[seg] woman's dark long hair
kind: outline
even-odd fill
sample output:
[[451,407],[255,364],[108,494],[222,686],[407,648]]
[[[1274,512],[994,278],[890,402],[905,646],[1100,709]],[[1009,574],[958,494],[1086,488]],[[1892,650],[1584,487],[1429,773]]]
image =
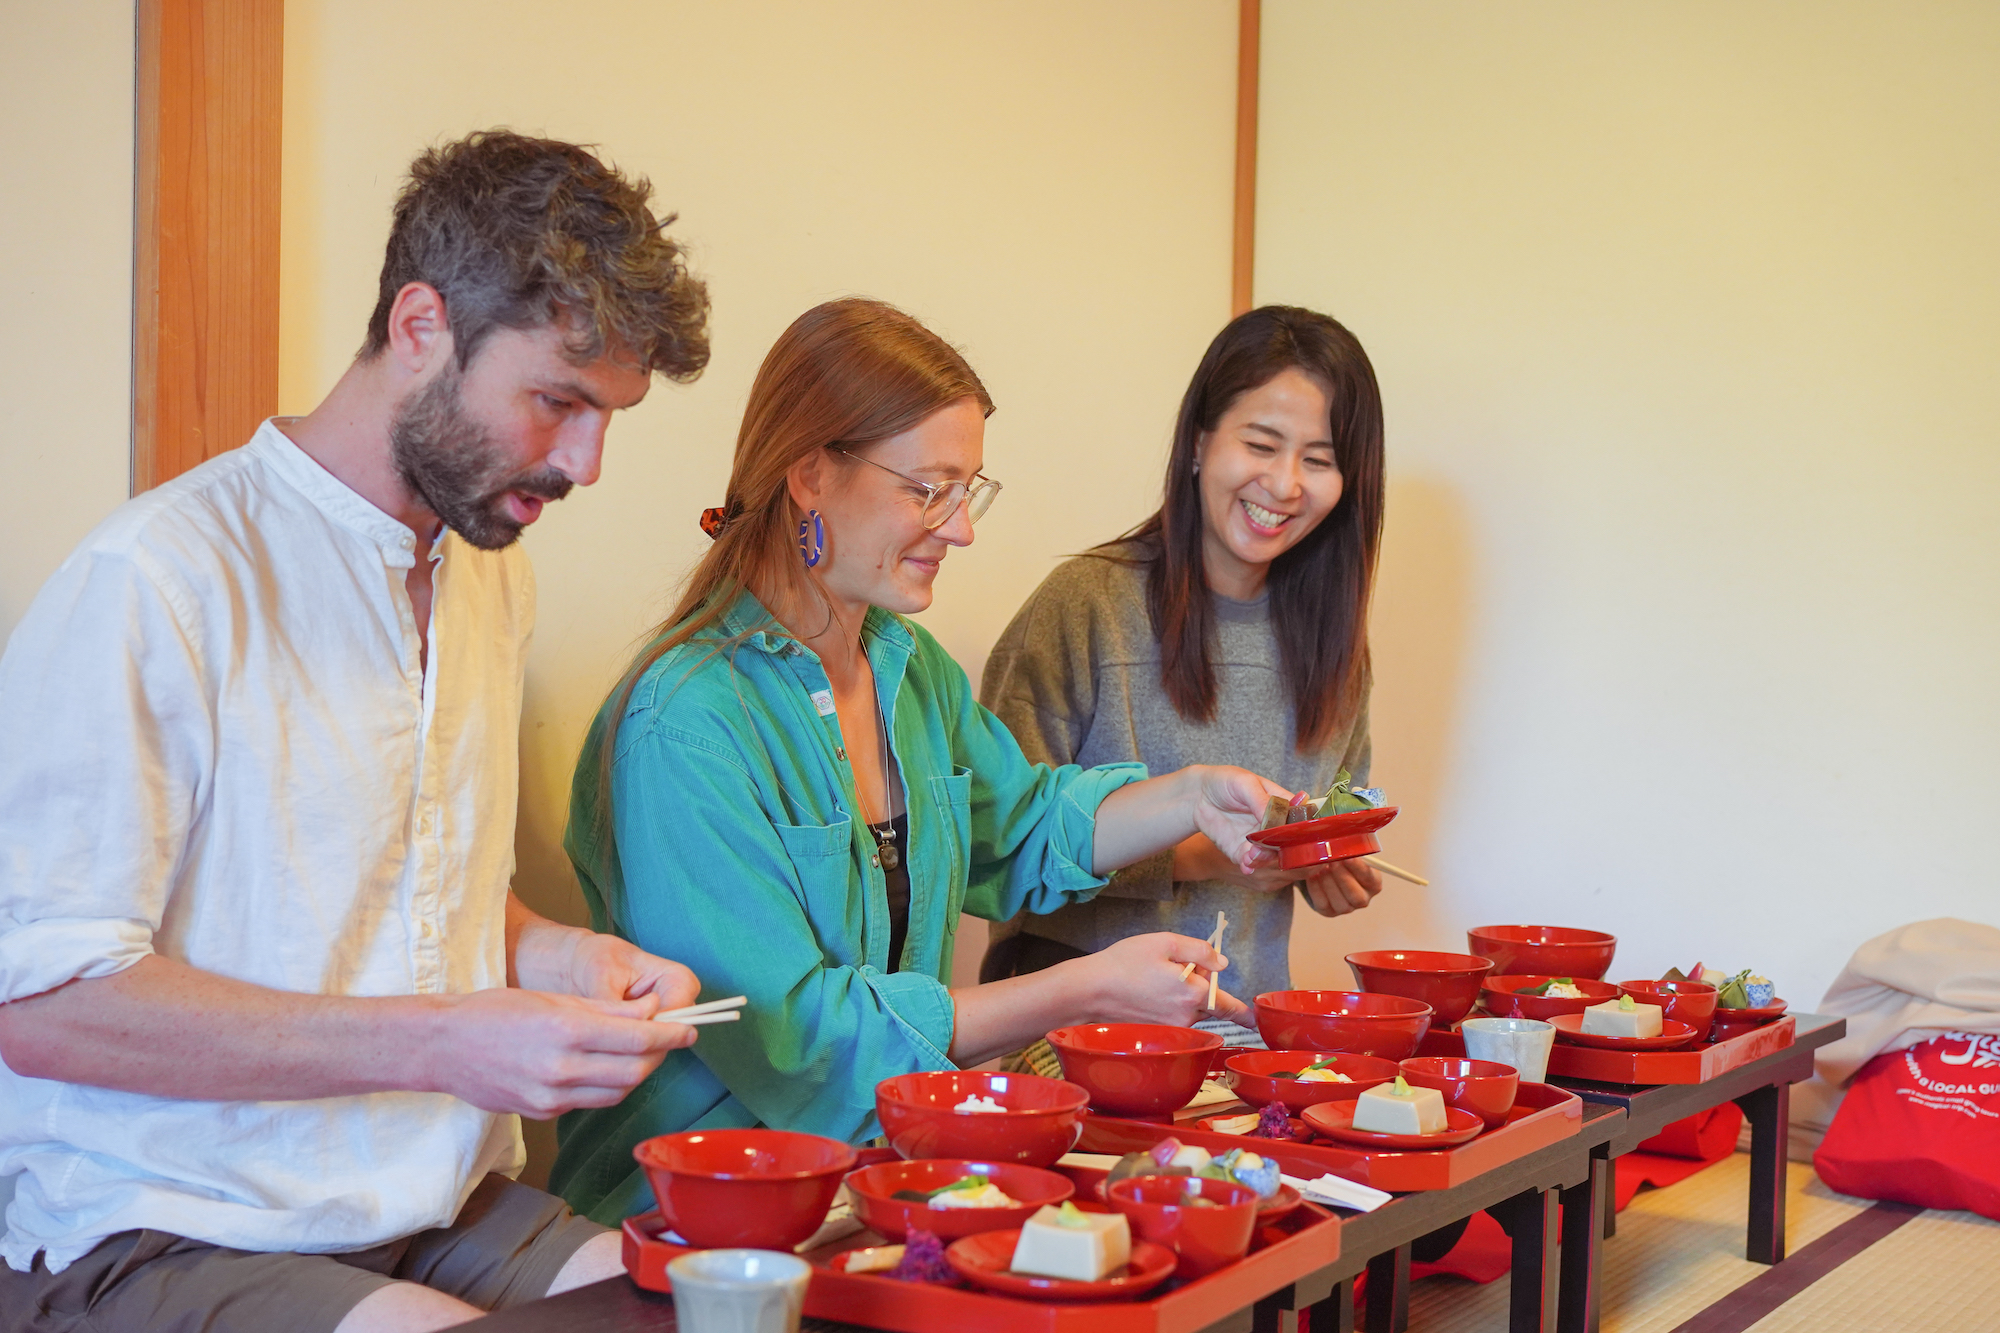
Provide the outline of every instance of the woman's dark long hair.
[[1149,614],[1162,654],[1162,686],[1178,712],[1191,722],[1212,721],[1216,710],[1215,610],[1203,565],[1203,509],[1195,466],[1199,445],[1237,397],[1294,368],[1314,379],[1330,397],[1330,430],[1344,487],[1339,502],[1310,534],[1275,560],[1268,575],[1269,613],[1294,711],[1296,748],[1303,753],[1320,747],[1355,717],[1369,686],[1370,662],[1366,626],[1384,511],[1383,421],[1379,391],[1371,364],[1357,339],[1336,320],[1303,308],[1267,305],[1234,318],[1210,344],[1184,396],[1174,432],[1161,509],[1116,544],[1147,566]]

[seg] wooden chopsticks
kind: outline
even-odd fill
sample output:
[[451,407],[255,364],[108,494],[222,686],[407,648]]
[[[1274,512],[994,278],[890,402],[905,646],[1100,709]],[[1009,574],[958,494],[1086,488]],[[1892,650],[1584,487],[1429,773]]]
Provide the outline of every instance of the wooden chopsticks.
[[691,1026],[737,1021],[741,1016],[740,1010],[747,1002],[745,995],[712,1001],[658,1013],[653,1016],[653,1021],[664,1022],[675,1022]]
[[[1222,937],[1227,925],[1226,914],[1218,910],[1216,926],[1207,941],[1210,947],[1219,953]],[[1210,970],[1207,1007],[1211,1012],[1214,1008],[1217,996],[1217,974]],[[1191,975],[1197,964],[1191,962],[1184,966],[1181,980],[1186,981]]]

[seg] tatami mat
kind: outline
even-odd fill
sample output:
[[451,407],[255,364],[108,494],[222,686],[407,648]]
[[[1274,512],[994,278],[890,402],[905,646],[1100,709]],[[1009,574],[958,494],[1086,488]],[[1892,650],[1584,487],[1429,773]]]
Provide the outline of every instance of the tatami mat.
[[[1617,1234],[1605,1243],[1602,1333],[1666,1333],[1767,1269],[1744,1258],[1749,1158],[1741,1152],[1670,1187],[1642,1191],[1618,1218]],[[1439,1276],[1412,1285],[1411,1333],[1487,1333],[1507,1327],[1508,1286],[1506,1279],[1483,1286]],[[1793,1163],[1788,1176],[1787,1249],[1793,1253],[1870,1206],[1870,1202],[1836,1194],[1820,1183],[1808,1165]],[[1777,1333],[1776,1319],[1798,1304],[1797,1300],[1758,1326],[1758,1333]],[[1820,1327],[1840,1329],[1869,1326],[1837,1321]],[[1904,1232],[1928,1220],[1928,1216],[1904,1226]],[[1894,1321],[1873,1327],[1900,1328]]]
[[1751,1327],[1750,1333],[1824,1333],[1828,1330],[1893,1330],[1897,1333],[1989,1333],[2000,1328],[2000,1224],[1965,1212],[1927,1212],[1916,1217],[1812,1285]]

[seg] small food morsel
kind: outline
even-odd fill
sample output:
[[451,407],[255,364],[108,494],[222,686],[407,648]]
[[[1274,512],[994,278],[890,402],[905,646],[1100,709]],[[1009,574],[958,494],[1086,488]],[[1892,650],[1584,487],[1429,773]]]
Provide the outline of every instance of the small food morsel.
[[1623,995],[1615,1000],[1584,1009],[1581,1030],[1585,1034],[1627,1038],[1648,1038],[1662,1035],[1664,1010],[1659,1006],[1637,1004],[1630,995]]
[[1386,805],[1386,798],[1379,788],[1353,788],[1351,774],[1345,769],[1341,769],[1326,793],[1317,799],[1301,793],[1288,802],[1278,796],[1268,800],[1262,826],[1266,829],[1289,823],[1296,823],[1329,816],[1378,808]]
[[1067,1200],[1060,1207],[1044,1206],[1023,1226],[1010,1265],[1013,1272],[1086,1282],[1097,1282],[1128,1264],[1130,1255],[1130,1231],[1126,1217],[1119,1213],[1086,1213]]
[[944,1245],[935,1233],[913,1228],[907,1233],[905,1244],[901,1248],[903,1253],[900,1259],[886,1274],[890,1278],[906,1281],[945,1284],[957,1283],[957,1276],[944,1257]]
[[1566,977],[1550,978],[1538,986],[1519,988],[1515,993],[1520,994],[1576,999],[1587,998],[1586,993],[1574,983],[1573,978]]
[[1355,1129],[1370,1132],[1412,1135],[1443,1133],[1449,1125],[1442,1093],[1434,1089],[1411,1086],[1400,1073],[1392,1084],[1377,1085],[1364,1090],[1356,1100],[1352,1123]]
[[1333,1056],[1313,1062],[1298,1071],[1281,1071],[1270,1076],[1298,1081],[1352,1083],[1352,1078],[1331,1068],[1339,1057]]
[[846,1273],[853,1274],[887,1272],[897,1267],[905,1255],[905,1246],[901,1244],[862,1248],[848,1252],[843,1268]]
[[1719,988],[1718,1007],[1728,1009],[1761,1008],[1772,1003],[1775,993],[1774,984],[1767,979],[1746,969],[1724,980]]
[[1289,1140],[1294,1137],[1287,1108],[1279,1102],[1266,1103],[1259,1114],[1257,1128],[1252,1132],[1255,1136],[1268,1139]]
[[952,1108],[959,1113],[1005,1113],[1007,1108],[988,1095],[970,1095],[963,1101]]
[[983,1176],[970,1175],[932,1192],[927,1199],[928,1206],[934,1209],[961,1209],[1016,1208],[1021,1204]]
[[1260,1117],[1259,1113],[1246,1113],[1240,1115],[1215,1118],[1207,1122],[1215,1132],[1238,1135],[1250,1135],[1260,1126]]

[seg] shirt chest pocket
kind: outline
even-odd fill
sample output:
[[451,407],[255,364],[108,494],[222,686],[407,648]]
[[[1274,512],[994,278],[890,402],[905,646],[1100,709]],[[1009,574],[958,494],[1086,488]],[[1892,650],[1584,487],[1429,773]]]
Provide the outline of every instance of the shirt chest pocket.
[[[857,881],[851,865],[852,819],[845,816],[825,825],[773,825],[797,873],[807,914],[818,929],[828,921],[860,920],[862,912]],[[828,932],[819,929],[823,941]]]
[[955,766],[952,774],[935,776],[929,779],[931,794],[939,816],[938,824],[949,844],[942,849],[948,872],[948,897],[945,914],[946,931],[952,934],[956,932],[967,885],[970,854],[970,802],[972,775],[971,769]]

